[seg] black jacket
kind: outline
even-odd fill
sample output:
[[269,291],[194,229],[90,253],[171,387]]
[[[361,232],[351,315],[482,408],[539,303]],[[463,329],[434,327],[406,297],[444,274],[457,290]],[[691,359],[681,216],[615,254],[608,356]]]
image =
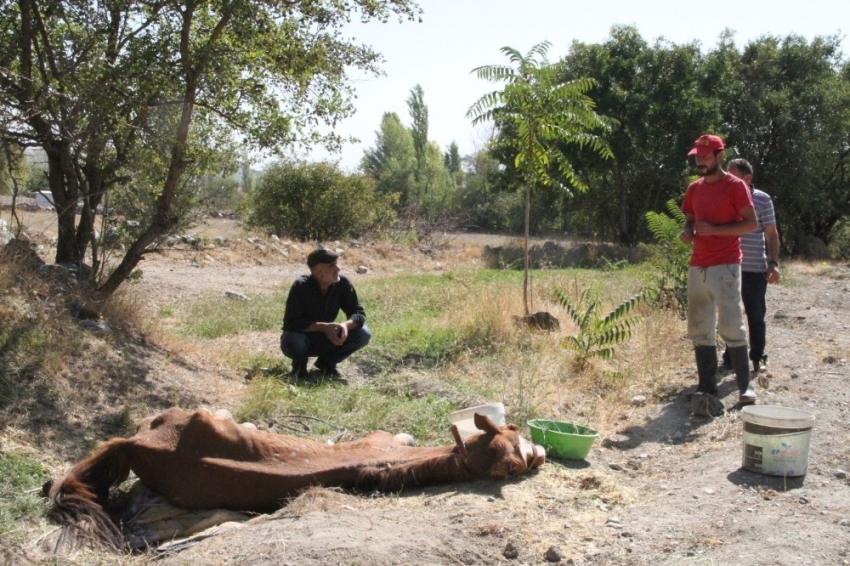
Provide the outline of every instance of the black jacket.
[[318,283],[312,275],[302,275],[294,282],[287,298],[282,330],[287,331],[304,332],[307,327],[316,322],[335,322],[340,310],[345,313],[349,320],[355,322],[361,327],[365,324],[366,318],[365,312],[350,281],[344,276],[340,275],[340,280],[330,285],[325,295],[321,294]]

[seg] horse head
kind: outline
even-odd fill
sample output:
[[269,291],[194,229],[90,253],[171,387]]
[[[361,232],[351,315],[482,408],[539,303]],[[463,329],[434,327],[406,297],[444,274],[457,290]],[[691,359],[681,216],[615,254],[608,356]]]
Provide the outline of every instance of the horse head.
[[500,478],[517,475],[536,468],[545,462],[546,453],[544,448],[523,438],[517,425],[511,424],[500,426],[493,422],[488,416],[476,413],[474,417],[474,425],[482,432],[469,438],[465,442],[460,436],[456,427],[452,427],[458,453],[461,457],[464,464],[475,477],[485,476]]

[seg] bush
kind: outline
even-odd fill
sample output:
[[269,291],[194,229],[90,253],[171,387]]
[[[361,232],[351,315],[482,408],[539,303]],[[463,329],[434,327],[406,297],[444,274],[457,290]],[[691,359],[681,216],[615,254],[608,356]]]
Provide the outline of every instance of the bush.
[[831,235],[829,247],[830,255],[835,258],[844,259],[850,259],[850,218],[845,218],[836,225]]
[[331,163],[277,162],[268,167],[258,182],[249,204],[246,222],[248,227],[267,229],[276,234],[302,240],[333,240],[343,238],[358,237],[367,232],[379,230],[391,224],[395,217],[394,207],[396,196],[381,196],[375,192],[373,181],[361,175],[347,175]]

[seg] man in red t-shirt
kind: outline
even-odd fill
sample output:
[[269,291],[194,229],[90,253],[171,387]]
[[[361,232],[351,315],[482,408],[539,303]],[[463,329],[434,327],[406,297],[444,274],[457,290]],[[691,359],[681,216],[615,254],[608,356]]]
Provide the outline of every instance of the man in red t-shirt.
[[749,190],[744,182],[723,170],[722,165],[725,146],[721,138],[714,135],[703,135],[698,138],[689,154],[694,156],[699,179],[687,188],[682,208],[687,220],[679,239],[687,244],[693,244],[688,283],[688,334],[694,345],[698,376],[698,386],[692,401],[693,413],[702,416],[716,416],[722,412],[723,406],[718,397],[716,374],[718,364],[716,336],[719,332],[727,346],[736,375],[739,392],[739,405],[753,404],[757,398],[750,384],[750,378],[746,331],[743,323],[741,293],[741,260],[740,235],[755,230],[757,225],[755,213]]

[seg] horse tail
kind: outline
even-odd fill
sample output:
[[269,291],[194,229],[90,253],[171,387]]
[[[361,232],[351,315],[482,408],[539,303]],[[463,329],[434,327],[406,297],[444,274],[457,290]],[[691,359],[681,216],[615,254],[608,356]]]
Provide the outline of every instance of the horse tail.
[[[105,547],[120,551],[124,546],[123,537],[120,529],[104,508],[109,498],[110,489],[126,480],[130,471],[130,461],[124,451],[130,440],[120,438],[111,440],[102,445],[90,456],[76,465],[60,480],[48,482],[43,490],[53,505],[49,515],[64,528],[57,545],[71,550],[86,547]],[[65,549],[55,548],[54,552]]]

